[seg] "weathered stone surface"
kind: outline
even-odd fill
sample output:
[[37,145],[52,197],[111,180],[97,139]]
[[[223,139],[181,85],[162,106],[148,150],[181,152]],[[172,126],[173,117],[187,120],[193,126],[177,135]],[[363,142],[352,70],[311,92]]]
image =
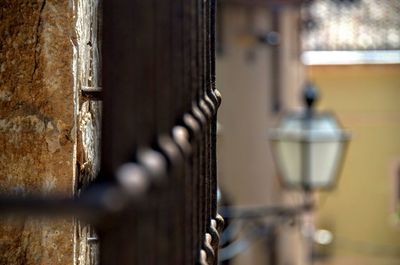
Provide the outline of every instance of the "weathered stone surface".
[[[75,137],[76,133],[74,103],[73,48],[74,24],[73,9],[70,1],[42,0],[1,0],[0,5],[0,143],[2,149],[0,156],[0,191],[4,193],[25,194],[37,193],[44,194],[61,194],[72,196],[74,191],[75,145]],[[68,221],[30,220],[3,220],[0,229],[0,264],[73,264],[73,251],[74,231],[72,219]]]
[[[76,86],[78,90],[86,89],[87,91],[101,89],[100,76],[101,66],[100,62],[99,19],[99,1],[95,0],[75,0],[76,12],[76,40],[75,38],[76,48],[75,62],[76,68]],[[100,168],[100,144],[101,104],[99,101],[87,100],[78,95],[78,99],[77,103],[79,107],[78,124],[78,138],[77,161],[79,166],[78,183],[78,191],[81,186],[85,186],[94,179]]]
[[72,47],[70,39],[72,26],[71,8],[62,1],[28,1],[2,1],[2,21],[0,26],[1,46],[0,60],[1,64],[0,83],[1,92],[0,123],[0,137],[1,145],[5,151],[1,155],[1,189],[8,191],[12,188],[19,191],[49,193],[57,191],[66,194],[72,194],[73,187],[72,170],[74,111],[74,105],[72,65]]
[[[100,79],[101,63],[99,34],[100,30],[100,5],[101,1],[95,0],[75,0],[76,24],[75,26],[76,36],[75,42],[76,46],[75,58],[76,74],[76,86],[78,90],[96,90],[101,88]],[[77,132],[77,166],[78,170],[76,179],[77,185],[77,193],[79,194],[81,190],[94,180],[100,168],[100,144],[101,108],[101,102],[84,99],[79,93],[77,103],[79,108]],[[95,241],[89,244],[86,238],[91,238],[96,237],[94,229],[89,225],[77,222],[76,259],[76,265],[86,265],[97,264],[98,260],[98,243]]]

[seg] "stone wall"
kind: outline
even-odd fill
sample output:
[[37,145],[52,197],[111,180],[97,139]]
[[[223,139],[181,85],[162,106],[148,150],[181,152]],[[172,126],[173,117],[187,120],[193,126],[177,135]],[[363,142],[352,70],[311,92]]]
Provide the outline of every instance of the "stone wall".
[[[100,74],[101,70],[101,58],[100,54],[101,46],[100,38],[101,24],[100,16],[101,6],[99,0],[75,0],[75,51],[74,55],[75,75],[75,86],[78,91],[101,90]],[[77,195],[94,179],[100,168],[100,148],[101,102],[84,98],[81,93],[78,93],[76,104],[78,111],[77,122],[78,126],[77,131],[77,168],[76,191]],[[96,238],[95,232],[92,226],[78,222],[76,229],[77,235],[75,249],[76,264],[81,265],[95,264],[97,262],[98,248],[96,241],[92,241],[89,244],[87,238]]]
[[[80,87],[85,86],[98,86],[97,81],[99,60],[98,49],[93,47],[93,39],[82,33],[84,28],[92,34],[93,24],[90,20],[92,13],[85,13],[84,5],[96,5],[97,1],[76,0],[72,1],[40,0],[1,0],[0,5],[0,144],[2,150],[0,154],[0,192],[17,195],[39,194],[44,195],[61,194],[72,197],[84,183],[93,178],[98,168],[98,160],[99,104],[80,100]],[[1,217],[0,236],[0,264],[89,264],[86,256],[91,255],[86,243],[89,228],[76,225],[74,220],[46,220],[42,218],[29,219]],[[84,69],[90,73],[81,75]]]

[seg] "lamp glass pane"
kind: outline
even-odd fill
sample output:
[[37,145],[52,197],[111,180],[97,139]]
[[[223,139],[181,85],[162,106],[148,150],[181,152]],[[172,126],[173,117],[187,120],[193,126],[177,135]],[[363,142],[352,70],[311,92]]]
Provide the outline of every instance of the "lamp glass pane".
[[[301,188],[306,184],[312,188],[328,188],[334,184],[339,166],[344,152],[344,147],[348,138],[343,131],[334,116],[328,113],[316,114],[309,118],[303,113],[292,113],[282,119],[279,127],[272,131],[271,137],[274,141],[275,153],[277,165],[282,176],[284,184],[287,186]],[[302,183],[306,181],[309,183]]]
[[277,157],[277,163],[283,178],[284,184],[290,186],[299,186],[301,182],[301,144],[298,142],[281,140],[276,142],[275,146]]
[[311,187],[325,187],[329,186],[333,184],[336,178],[337,170],[339,165],[340,159],[343,154],[343,145],[344,145],[342,141],[331,141],[329,142],[315,142],[311,143],[310,148],[310,170],[309,174],[311,182]]

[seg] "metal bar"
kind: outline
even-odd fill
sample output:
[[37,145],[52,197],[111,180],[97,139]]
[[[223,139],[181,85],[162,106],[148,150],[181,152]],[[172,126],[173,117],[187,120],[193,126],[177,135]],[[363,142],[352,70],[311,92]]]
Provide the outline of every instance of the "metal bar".
[[305,212],[310,211],[314,208],[314,202],[309,201],[301,205],[295,206],[273,206],[251,207],[253,208],[248,207],[244,208],[234,207],[226,207],[220,208],[221,215],[225,218],[236,218],[243,219],[256,218],[260,218],[268,216],[277,216],[277,217],[281,216],[292,217],[301,214]]
[[[86,205],[77,200],[69,198],[43,197],[45,198],[35,197],[0,197],[0,215],[27,216],[47,216],[51,217],[72,216],[82,216],[91,219],[96,216],[97,216],[96,211],[92,209],[93,205]],[[60,207],[61,204],[64,207]]]
[[[103,119],[102,152],[100,181],[118,181],[115,177],[116,173],[123,164],[132,161],[139,160],[138,155],[139,150],[146,150],[145,157],[137,163],[146,169],[148,179],[161,179],[149,164],[148,159],[153,159],[156,168],[163,159],[156,153],[147,148],[153,145],[159,132],[166,132],[170,123],[168,115],[161,111],[169,108],[167,100],[164,105],[158,105],[161,97],[157,97],[163,84],[165,76],[162,70],[167,68],[168,57],[157,60],[156,40],[161,41],[165,40],[165,35],[156,36],[158,23],[157,19],[155,0],[144,1],[134,0],[104,0],[103,18]],[[162,221],[166,215],[162,212],[165,193],[162,189],[152,190],[142,196],[136,201],[130,201],[116,219],[116,224],[99,228],[100,248],[100,265],[117,264],[161,264],[163,259],[168,259],[168,250],[162,238],[165,238],[167,223]],[[158,17],[163,22],[164,17]]]
[[99,101],[102,100],[102,88],[100,87],[82,87],[81,92],[81,96],[83,100],[95,100]]
[[140,146],[150,146],[154,140],[157,122],[155,116],[156,104],[155,95],[156,87],[155,76],[154,21],[155,11],[153,1],[105,0],[104,4],[103,25],[103,93],[104,97],[103,104],[104,112],[103,116],[102,155],[102,176],[112,176],[120,164],[133,158],[135,153]]
[[217,155],[216,151],[217,131],[217,111],[219,104],[217,96],[215,93],[216,87],[216,67],[215,63],[216,59],[216,15],[217,9],[216,1],[212,0],[210,3],[209,26],[210,34],[209,32],[210,40],[210,60],[210,77],[211,81],[210,88],[208,92],[210,96],[214,101],[215,112],[212,119],[211,124],[211,166],[210,164],[212,181],[211,186],[211,192],[212,196],[211,203],[211,207],[212,217],[215,218],[217,214],[217,191],[218,187],[217,174]]
[[[281,52],[281,44],[277,43],[272,46],[271,59],[271,66],[272,64],[271,73],[271,109],[273,113],[279,113],[281,109],[281,70],[280,72],[281,64],[281,58],[280,60]],[[280,33],[280,7],[274,6],[271,10],[271,22],[272,32]]]
[[71,198],[52,196],[44,197],[31,195],[23,197],[15,196],[0,196],[0,215],[27,216],[67,217],[76,217],[81,219],[84,221],[96,224],[100,224],[105,220],[102,220],[103,217],[119,213],[125,205],[127,201],[126,193],[113,185],[93,185],[78,198]]
[[233,4],[249,6],[269,7],[270,6],[280,4],[297,6],[301,4],[307,0],[259,0],[219,0],[224,4]]

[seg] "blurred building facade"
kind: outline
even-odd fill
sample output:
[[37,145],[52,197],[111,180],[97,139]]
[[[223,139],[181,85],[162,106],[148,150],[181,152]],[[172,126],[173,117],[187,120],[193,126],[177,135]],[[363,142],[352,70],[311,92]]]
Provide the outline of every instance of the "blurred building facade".
[[326,260],[327,264],[398,264],[400,260],[400,236],[398,228],[398,165],[397,159],[400,149],[398,136],[400,121],[398,102],[400,90],[400,72],[399,63],[400,37],[398,13],[400,9],[399,1],[332,1],[320,0],[310,2],[303,10],[302,14],[310,27],[303,31],[303,48],[306,54],[311,54],[320,61],[307,61],[307,77],[319,87],[322,95],[320,109],[333,109],[344,125],[353,132],[353,138],[338,187],[332,193],[320,193],[320,206],[317,212],[317,227],[333,231],[333,244],[321,248],[322,256],[326,254],[332,258]]
[[[267,131],[286,110],[300,108],[300,90],[305,80],[311,80],[320,89],[321,99],[318,109],[335,111],[344,126],[354,133],[337,187],[334,191],[317,193],[317,209],[314,217],[316,229],[326,229],[332,233],[333,241],[325,246],[314,243],[314,259],[319,264],[373,264],[392,265],[399,263],[399,239],[398,212],[399,184],[398,154],[400,150],[398,136],[400,121],[398,100],[400,91],[398,57],[399,43],[398,18],[395,14],[399,7],[397,1],[343,1],[306,1],[302,9],[295,5],[256,5],[225,1],[220,10],[220,54],[218,58],[218,81],[225,100],[221,108],[219,146],[219,166],[222,189],[234,204],[243,206],[293,204],[301,201],[301,195],[284,191],[278,183],[268,143]],[[302,231],[305,222],[299,222],[291,226],[283,224],[278,231],[277,264],[309,264],[310,244]],[[270,255],[271,247],[266,236],[254,240],[254,244],[233,259],[233,264],[271,264]],[[353,58],[348,54],[332,53],[329,62],[320,55],[312,57],[318,61],[301,61],[303,51],[364,51]],[[260,36],[276,31],[280,33],[279,47],[260,41]],[[275,105],[277,99],[279,104],[279,110]]]
[[[264,205],[296,205],[301,203],[301,195],[284,192],[278,181],[268,140],[268,128],[272,127],[284,110],[300,106],[300,85],[303,81],[304,70],[299,59],[299,32],[297,28],[300,17],[300,10],[294,2],[290,5],[271,5],[242,3],[223,1],[219,7],[218,36],[217,45],[219,52],[217,59],[217,77],[218,87],[222,92],[224,100],[220,110],[219,121],[220,128],[218,139],[220,189],[234,205],[249,207]],[[306,264],[308,243],[301,234],[300,222],[295,224],[286,223],[281,226],[276,226],[276,240],[271,244],[270,237],[261,235],[248,241],[249,246],[232,260],[233,264]],[[269,222],[262,218],[257,222]],[[275,37],[279,38],[275,44]],[[273,35],[279,32],[279,36]],[[246,237],[245,233],[240,235]]]
[[353,138],[338,187],[334,192],[320,194],[320,205],[317,212],[318,216],[317,227],[333,231],[334,240],[331,246],[325,249],[332,257],[332,264],[381,264],[388,265],[400,263],[400,236],[398,210],[398,190],[400,141],[398,135],[400,128],[400,111],[398,101],[400,97],[400,67],[396,65],[349,65],[347,66],[312,66],[309,71],[322,93],[321,108],[326,109],[334,109],[343,124],[353,132]]

